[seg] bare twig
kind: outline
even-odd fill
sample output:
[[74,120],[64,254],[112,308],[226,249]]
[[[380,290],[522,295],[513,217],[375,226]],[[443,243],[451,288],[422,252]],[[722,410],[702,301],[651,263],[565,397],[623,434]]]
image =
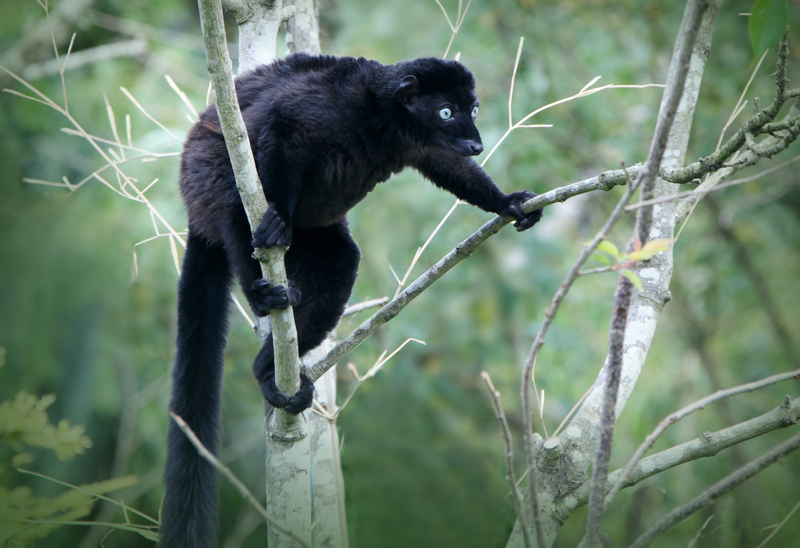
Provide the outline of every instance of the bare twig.
[[[627,488],[673,467],[702,458],[713,457],[723,450],[736,447],[743,442],[782,428],[796,425],[800,417],[800,400],[792,401],[788,396],[780,406],[762,415],[716,432],[706,432],[700,437],[657,453],[641,460],[630,472],[621,487]],[[618,482],[625,470],[617,470],[609,476],[609,485]]]
[[644,548],[650,545],[654,539],[681,521],[707,506],[727,492],[738,486],[748,479],[756,475],[770,465],[782,459],[789,454],[800,447],[800,434],[797,434],[787,441],[724,478],[689,502],[673,511],[642,535],[632,544],[630,548]]
[[[776,74],[776,97],[769,106],[758,111],[742,125],[732,137],[725,144],[712,154],[683,168],[669,171],[665,170],[661,173],[661,177],[670,182],[681,184],[689,183],[708,173],[722,168],[731,156],[747,143],[748,135],[758,135],[766,125],[773,121],[787,100],[799,94],[800,90],[786,90],[786,72],[787,60],[789,52],[786,40],[782,40],[778,49],[778,58]],[[767,153],[774,153],[774,151],[759,151]],[[794,134],[791,139],[796,138],[798,134]]]
[[463,7],[463,0],[459,0],[458,6],[458,10],[455,23],[452,22],[444,7],[439,0],[435,0],[441,9],[452,32],[451,37],[442,59],[446,59],[449,53],[450,49],[457,34],[466,17],[467,12],[471,4],[472,0],[468,0],[466,7]]
[[777,533],[782,527],[800,507],[800,500],[789,512],[785,517],[772,531],[758,546],[757,548],[763,548]]
[[387,352],[385,350],[365,375],[359,375],[353,364],[350,364],[353,373],[357,380],[357,384],[341,405],[332,416],[332,420],[335,420],[339,414],[349,402],[355,393],[366,380],[373,377],[380,369],[388,361],[401,350],[410,342],[414,342],[419,344],[426,345],[424,341],[413,338],[408,338],[399,346],[387,356]]
[[247,503],[266,521],[277,531],[286,536],[292,539],[299,544],[310,548],[308,544],[283,527],[277,520],[268,514],[266,510],[255,498],[243,483],[233,474],[231,470],[219,461],[202,443],[191,429],[181,417],[170,411],[170,415],[179,427],[191,442],[197,449],[199,454],[211,464],[223,475],[227,478],[242,496]]
[[[504,410],[500,399],[501,395],[496,389],[493,384],[488,373],[484,370],[481,375],[485,382],[490,395],[495,413],[503,438],[503,449],[506,471],[507,472],[506,479],[510,485],[517,517],[523,524],[527,522],[525,518],[525,511],[523,503],[523,498],[517,486],[513,462],[513,441]],[[523,536],[526,548],[532,548],[529,527],[523,526]],[[544,548],[544,534],[540,526],[537,531],[538,548]]]
[[754,68],[748,81],[744,87],[740,96],[729,118],[721,131],[715,151],[718,151],[721,146],[724,135],[726,131],[733,121],[743,110],[746,104],[744,97],[767,54],[770,49],[766,49]]
[[[630,85],[608,85],[597,88],[591,88],[601,77],[596,77],[582,88],[577,94],[543,106],[529,113],[518,122],[514,124],[511,109],[515,81],[524,42],[524,36],[520,39],[514,67],[512,72],[508,103],[509,111],[509,127],[484,158],[480,164],[482,168],[492,156],[497,149],[514,130],[522,128],[545,128],[552,127],[552,124],[525,124],[525,122],[533,116],[558,105],[594,94],[594,93],[608,89],[664,87],[660,84]],[[457,200],[441,220],[423,245],[418,248],[402,280],[395,274],[398,279],[398,286],[395,297],[399,294],[416,263],[433,238],[452,214],[458,205],[463,202]]]

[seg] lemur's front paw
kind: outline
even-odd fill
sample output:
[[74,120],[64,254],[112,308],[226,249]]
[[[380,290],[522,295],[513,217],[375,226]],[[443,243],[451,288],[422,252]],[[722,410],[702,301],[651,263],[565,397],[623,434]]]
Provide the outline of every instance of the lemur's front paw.
[[515,219],[514,227],[519,232],[529,229],[539,221],[542,217],[543,211],[541,208],[533,211],[528,214],[524,214],[522,208],[523,203],[537,196],[536,194],[530,191],[520,191],[506,195],[507,203],[505,208],[499,212],[500,216],[509,216]]

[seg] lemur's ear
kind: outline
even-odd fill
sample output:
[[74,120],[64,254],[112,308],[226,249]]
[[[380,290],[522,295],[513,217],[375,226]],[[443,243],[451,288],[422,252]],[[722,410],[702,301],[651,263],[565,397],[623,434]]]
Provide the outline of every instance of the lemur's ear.
[[400,103],[406,106],[413,104],[417,96],[418,86],[418,81],[416,77],[412,75],[409,75],[404,78],[395,93],[395,99]]

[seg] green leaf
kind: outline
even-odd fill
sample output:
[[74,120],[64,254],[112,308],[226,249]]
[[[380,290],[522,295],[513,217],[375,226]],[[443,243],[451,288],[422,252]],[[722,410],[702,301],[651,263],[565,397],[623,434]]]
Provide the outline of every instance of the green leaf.
[[786,0],[756,0],[753,6],[749,20],[749,31],[754,52],[754,63],[766,49],[776,45],[784,35],[788,24],[789,14]]
[[605,265],[610,266],[611,262],[607,255],[602,254],[598,253],[595,253],[590,256],[590,259],[592,259]]
[[619,251],[617,247],[611,242],[607,240],[602,240],[597,247],[598,250],[609,254],[614,257],[619,257]]
[[629,270],[624,270],[621,275],[625,276],[638,290],[641,290],[643,286],[642,282],[640,278],[637,273]]

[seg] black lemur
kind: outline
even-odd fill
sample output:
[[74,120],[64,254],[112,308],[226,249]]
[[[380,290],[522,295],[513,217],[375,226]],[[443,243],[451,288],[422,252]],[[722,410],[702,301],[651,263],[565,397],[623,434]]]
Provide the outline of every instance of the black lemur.
[[[207,447],[214,450],[217,444],[229,289],[234,272],[256,316],[265,316],[271,308],[293,306],[300,355],[319,345],[340,319],[356,279],[360,253],[349,232],[346,214],[376,186],[407,166],[414,168],[436,185],[485,211],[515,218],[518,232],[532,227],[541,217],[540,209],[525,216],[520,204],[536,195],[529,191],[504,194],[472,158],[484,149],[474,121],[479,109],[473,74],[458,62],[429,58],[384,65],[372,60],[298,54],[246,73],[236,80],[236,91],[269,210],[252,236],[237,189],[215,107],[208,107],[187,137],[180,167],[180,187],[188,212],[188,236],[178,293],[178,330],[171,410],[183,418]],[[174,424],[170,425],[160,541],[162,546],[204,548],[214,544],[216,492],[214,471]],[[268,403],[296,414],[311,406],[314,385],[303,375],[300,390],[290,398],[275,387],[273,344],[270,337],[259,351],[252,368]],[[284,259],[290,287],[274,286],[262,279],[258,262],[251,257],[255,246],[290,246]]]

